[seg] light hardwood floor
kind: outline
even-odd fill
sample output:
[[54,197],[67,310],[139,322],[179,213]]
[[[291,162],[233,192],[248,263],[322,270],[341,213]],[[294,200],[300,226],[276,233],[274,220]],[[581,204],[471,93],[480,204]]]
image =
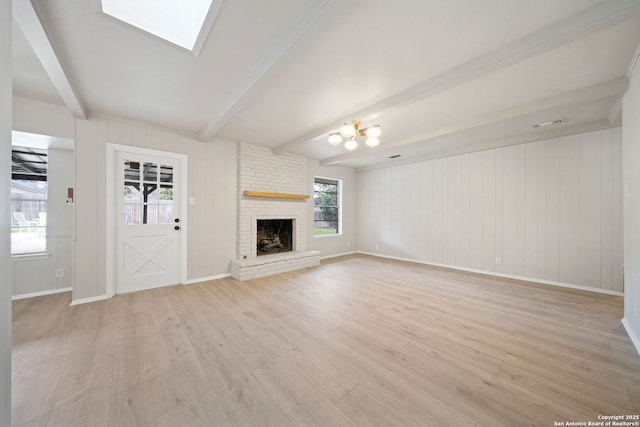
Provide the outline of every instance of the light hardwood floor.
[[61,294],[13,302],[13,422],[15,426],[280,426],[553,426],[555,421],[597,421],[598,415],[640,414],[640,358],[621,325],[623,298],[463,273],[365,256],[350,256],[324,261],[320,267],[244,282],[227,279],[122,295],[106,301],[70,307],[70,294]]

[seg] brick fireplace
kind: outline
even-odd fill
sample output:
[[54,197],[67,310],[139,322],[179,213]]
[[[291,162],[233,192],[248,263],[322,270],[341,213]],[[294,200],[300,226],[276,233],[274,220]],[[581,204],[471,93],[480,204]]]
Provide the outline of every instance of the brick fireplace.
[[[246,191],[261,192],[272,194],[306,195],[310,192],[306,174],[307,159],[303,156],[289,153],[275,156],[270,149],[250,144],[240,143],[239,147],[238,214],[238,248],[237,259],[231,261],[231,275],[238,280],[245,280],[318,265],[320,255],[318,251],[307,251],[307,203],[312,203],[311,199],[247,196]],[[267,240],[263,248],[269,245],[273,249],[281,249],[273,238],[274,231],[269,232],[270,238],[259,238],[259,221],[266,221],[280,228],[280,221],[284,219],[291,223],[290,240],[290,250],[276,251],[260,251],[260,240]],[[278,236],[279,241],[290,236]]]

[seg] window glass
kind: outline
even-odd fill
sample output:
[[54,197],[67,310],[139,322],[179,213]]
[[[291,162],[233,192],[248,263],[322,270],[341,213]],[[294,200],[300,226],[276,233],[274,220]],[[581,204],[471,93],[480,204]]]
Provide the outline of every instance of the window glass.
[[132,225],[153,224],[173,224],[174,179],[173,174],[173,167],[169,165],[161,165],[157,163],[134,160],[125,160],[124,169],[124,209],[123,218],[124,224]]
[[314,184],[314,235],[317,236],[337,234],[341,234],[340,211],[341,196],[340,192],[341,188],[341,181],[332,179],[322,178],[316,177]]
[[11,255],[20,255],[46,252],[47,199],[48,194],[47,171],[48,165],[47,150],[26,147],[12,146],[11,211]]

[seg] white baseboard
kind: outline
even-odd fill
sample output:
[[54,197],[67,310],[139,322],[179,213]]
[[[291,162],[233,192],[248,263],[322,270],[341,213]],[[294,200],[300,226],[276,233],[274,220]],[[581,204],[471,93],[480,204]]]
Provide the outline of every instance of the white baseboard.
[[73,306],[88,303],[95,302],[112,298],[112,296],[105,295],[101,295],[101,296],[92,297],[83,299],[73,300],[70,305]]
[[[102,295],[100,296],[86,298],[77,300],[73,300],[71,304],[72,306],[77,305],[99,301],[109,299],[115,295]],[[228,274],[224,274],[203,278],[193,279],[188,281],[184,283],[185,285],[189,284],[198,283],[204,281],[213,280],[228,277],[231,275],[227,273]],[[133,292],[137,292],[140,290],[132,291]],[[147,290],[146,288],[142,290]],[[68,289],[71,290],[71,288]]]
[[356,254],[360,252],[356,251],[350,251],[352,252],[348,252],[337,254],[332,254],[320,257],[320,260],[328,259],[338,257]]
[[60,293],[73,291],[72,290],[71,286],[67,288],[63,288],[44,291],[26,294],[24,294],[16,295],[12,296],[12,301],[17,300],[47,295],[50,295]]
[[494,272],[449,265],[445,264],[434,263],[418,260],[391,256],[367,252],[361,251],[357,251],[357,253],[384,258],[433,266],[486,275],[530,282],[573,289],[598,293],[617,296],[624,296],[624,294],[620,292],[609,290],[589,287],[547,280]]
[[640,354],[640,339],[635,333],[631,327],[625,316],[621,321],[626,331],[635,347],[639,354]]
[[225,273],[223,274],[206,277],[187,280],[184,284],[187,285],[198,283],[225,278],[231,277],[231,273]]

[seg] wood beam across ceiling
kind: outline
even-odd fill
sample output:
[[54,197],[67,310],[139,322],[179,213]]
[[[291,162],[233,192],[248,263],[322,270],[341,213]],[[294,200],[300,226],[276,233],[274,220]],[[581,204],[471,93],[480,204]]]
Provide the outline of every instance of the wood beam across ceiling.
[[[479,57],[473,59],[432,78],[428,79],[377,102],[365,108],[353,112],[344,118],[334,121],[280,145],[273,149],[274,154],[282,154],[303,143],[336,130],[344,123],[352,119],[367,120],[392,109],[406,106],[438,94],[498,70],[523,61],[579,38],[596,32],[604,28],[615,24],[634,13],[640,13],[640,0],[608,0],[581,12]],[[358,157],[363,154],[352,152],[346,156]]]
[[314,3],[312,8],[298,24],[293,31],[284,37],[270,52],[267,56],[251,73],[241,84],[227,100],[218,111],[214,112],[206,125],[199,134],[200,140],[206,140],[213,137],[243,108],[244,108],[257,91],[259,83],[264,76],[299,38],[306,30],[321,14],[329,2],[329,0],[319,0]]
[[[480,142],[469,146],[467,145],[454,148],[437,149],[419,156],[392,161],[394,166],[438,159],[447,156],[452,156],[488,150],[523,144],[555,138],[559,138],[589,132],[610,128],[608,120],[601,120],[592,122],[546,130],[533,133],[527,133],[497,140]],[[388,167],[388,163],[359,167],[354,170],[358,172]]]
[[545,99],[515,107],[506,110],[488,114],[465,122],[458,122],[438,128],[428,130],[404,139],[387,143],[374,149],[359,152],[350,152],[319,161],[321,166],[333,165],[343,161],[364,155],[368,155],[376,149],[387,149],[423,141],[442,136],[456,133],[490,124],[528,115],[540,111],[548,110],[559,107],[579,104],[602,99],[613,96],[620,96],[627,90],[629,83],[627,77],[621,78],[565,93]]
[[62,99],[66,106],[75,118],[86,119],[87,117],[86,111],[76,92],[70,79],[69,78],[62,60],[56,51],[50,37],[46,32],[30,0],[13,0],[13,16],[32,48]]

